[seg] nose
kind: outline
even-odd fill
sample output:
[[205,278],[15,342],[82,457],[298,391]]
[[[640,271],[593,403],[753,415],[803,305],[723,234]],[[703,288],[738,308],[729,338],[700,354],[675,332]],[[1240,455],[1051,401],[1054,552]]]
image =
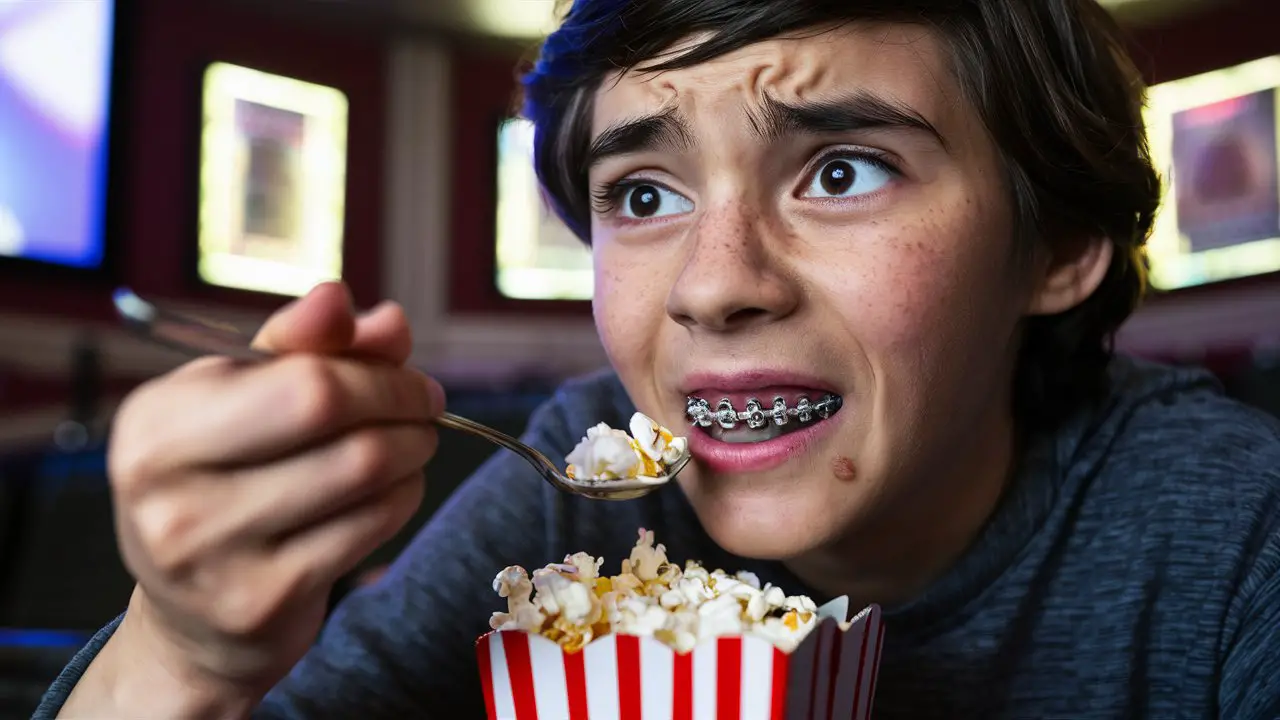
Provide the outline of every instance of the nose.
[[714,212],[704,213],[695,227],[691,228],[684,266],[669,294],[666,309],[669,316],[685,327],[725,332],[778,320],[795,312],[800,300],[800,289],[796,280],[789,272],[785,260],[785,242],[775,241],[780,235],[765,218],[739,203],[731,203]]

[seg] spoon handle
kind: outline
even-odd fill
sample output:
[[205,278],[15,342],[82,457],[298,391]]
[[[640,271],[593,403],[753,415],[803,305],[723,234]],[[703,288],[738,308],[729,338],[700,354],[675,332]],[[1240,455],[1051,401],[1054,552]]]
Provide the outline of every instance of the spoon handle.
[[[246,334],[233,326],[163,308],[143,299],[127,288],[115,290],[113,301],[119,315],[130,328],[149,340],[189,355],[215,354],[246,362],[257,362],[271,359],[274,354],[252,347]],[[554,467],[542,454],[513,437],[475,421],[446,412],[434,419],[438,425],[477,436],[518,453],[532,463]]]

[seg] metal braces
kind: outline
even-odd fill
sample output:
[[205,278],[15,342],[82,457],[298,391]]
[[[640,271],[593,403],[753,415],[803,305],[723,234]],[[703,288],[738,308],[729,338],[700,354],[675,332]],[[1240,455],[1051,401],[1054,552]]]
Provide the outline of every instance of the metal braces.
[[733,430],[740,422],[745,421],[749,429],[761,429],[771,422],[779,426],[785,425],[793,418],[802,423],[809,422],[815,418],[826,419],[843,407],[840,395],[828,394],[815,403],[803,396],[798,399],[795,407],[788,407],[784,397],[775,397],[771,408],[766,409],[757,397],[748,399],[745,411],[737,411],[728,398],[722,399],[713,410],[706,399],[694,397],[688,398],[686,414],[693,425],[705,428],[717,423],[722,429]]

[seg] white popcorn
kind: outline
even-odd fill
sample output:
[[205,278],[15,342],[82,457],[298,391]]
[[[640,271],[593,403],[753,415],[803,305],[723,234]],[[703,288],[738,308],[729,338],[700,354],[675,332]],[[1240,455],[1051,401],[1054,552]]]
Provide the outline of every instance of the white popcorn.
[[660,463],[669,466],[676,464],[688,453],[688,438],[681,436],[679,437],[674,437],[662,452]]
[[721,636],[755,634],[785,651],[792,651],[817,623],[817,607],[811,599],[804,596],[788,596],[778,587],[762,584],[756,575],[744,571],[732,576],[720,570],[709,571],[692,561],[682,570],[668,559],[664,545],[656,544],[654,534],[642,529],[629,557],[622,562],[619,576],[600,576],[601,560],[581,552],[566,557],[564,563],[552,564],[534,572],[531,581],[525,569],[515,566],[504,569],[494,581],[494,590],[508,601],[508,613],[494,613],[490,626],[498,630],[521,630],[546,636],[573,652],[600,635],[611,633],[651,636],[683,653],[700,642]]
[[590,429],[587,435],[566,458],[566,462],[578,472],[583,472],[590,478],[620,478],[637,476],[641,462],[630,440],[625,434],[602,425]]
[[653,420],[642,413],[637,412],[632,417],[629,424],[629,429],[639,448],[644,455],[657,462],[662,460],[670,442],[674,439],[671,433]]
[[591,618],[593,611],[597,611],[598,605],[593,602],[592,589],[586,585],[569,578],[559,572],[542,570],[534,572],[533,585],[537,592],[537,597],[539,608],[549,616],[558,616],[572,622],[581,623]]
[[673,436],[671,432],[644,414],[636,412],[630,420],[631,435],[602,423],[588,429],[586,435],[565,458],[567,465],[566,474],[571,477],[599,481],[639,478],[657,478],[665,475],[668,467],[680,461],[688,452],[687,438]]
[[653,635],[666,627],[669,619],[669,613],[662,608],[645,602],[642,598],[633,596],[619,599],[616,609],[616,616],[611,618],[614,632],[644,636]]

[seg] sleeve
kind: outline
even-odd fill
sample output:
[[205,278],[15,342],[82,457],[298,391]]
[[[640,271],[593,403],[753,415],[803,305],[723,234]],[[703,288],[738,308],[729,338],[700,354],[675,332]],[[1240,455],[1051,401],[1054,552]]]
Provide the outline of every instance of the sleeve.
[[94,659],[114,633],[123,618],[123,613],[94,635],[89,641],[72,659],[44,695],[31,720],[55,720],[77,683]]
[[1241,588],[1237,630],[1225,658],[1219,689],[1219,709],[1222,720],[1274,720],[1280,717],[1280,522],[1274,523],[1270,536],[1263,546]]
[[[509,564],[541,565],[547,555],[548,516],[557,501],[537,473],[513,453],[498,452],[468,479],[424,527],[377,584],[352,592],[334,612],[313,648],[267,696],[252,716],[258,720],[320,720],[359,717],[368,719],[413,717],[427,719],[484,716],[474,643],[487,629],[491,612],[502,608],[490,584],[498,571]],[[536,410],[522,439],[550,456],[563,453],[567,427],[559,396]],[[119,621],[94,637],[52,686],[35,718],[55,718],[77,682]]]

